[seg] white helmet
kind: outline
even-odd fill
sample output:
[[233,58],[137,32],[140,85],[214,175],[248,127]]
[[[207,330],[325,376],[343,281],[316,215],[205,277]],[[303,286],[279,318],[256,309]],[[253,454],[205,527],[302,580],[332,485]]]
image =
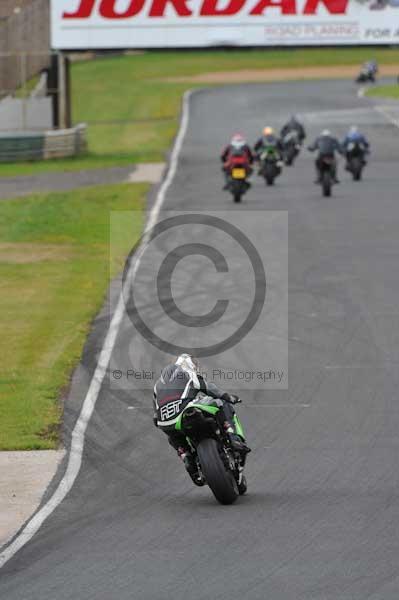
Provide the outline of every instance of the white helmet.
[[243,140],[234,140],[231,142],[231,146],[236,149],[240,149],[244,147],[245,145],[245,141]]
[[350,135],[354,135],[358,133],[358,127],[356,126],[351,126],[349,132]]
[[200,382],[198,378],[199,370],[199,365],[197,360],[186,352],[176,358],[175,364],[188,374],[192,383],[196,389],[200,390],[201,386]]
[[195,358],[190,355],[186,353],[182,354],[176,358],[176,360],[175,364],[179,366],[184,370],[188,372],[193,372],[197,374],[199,370],[199,367],[198,362]]
[[243,147],[246,143],[244,138],[242,134],[238,133],[237,133],[233,135],[233,136],[230,143],[233,148],[239,149]]
[[323,130],[321,135],[324,137],[331,136],[331,134],[330,130],[326,129],[324,130]]

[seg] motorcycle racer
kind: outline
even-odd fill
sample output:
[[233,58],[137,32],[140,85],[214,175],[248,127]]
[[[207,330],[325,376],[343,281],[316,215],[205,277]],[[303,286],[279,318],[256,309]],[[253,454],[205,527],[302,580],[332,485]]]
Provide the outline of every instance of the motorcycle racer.
[[300,143],[302,144],[306,137],[306,132],[304,126],[296,115],[292,115],[288,122],[282,127],[280,134],[282,140],[289,132],[296,131],[298,134],[298,138]]
[[281,161],[282,155],[282,145],[280,139],[276,136],[273,128],[267,125],[263,130],[263,134],[257,141],[254,146],[255,152],[258,158],[264,148],[274,148]]
[[[236,132],[233,136],[230,142],[223,150],[220,157],[223,164],[222,170],[224,171],[226,181],[223,188],[224,190],[228,189],[228,179],[231,168],[233,166],[235,158],[240,157],[244,157],[246,165],[246,168],[249,176],[252,172],[251,166],[255,160],[251,149],[242,135]],[[250,186],[249,181],[247,186]]]
[[195,484],[197,469],[189,445],[184,435],[175,429],[174,422],[177,421],[173,417],[177,414],[190,402],[194,400],[199,392],[218,400],[220,404],[219,414],[221,419],[220,426],[224,428],[233,449],[243,454],[250,452],[250,448],[246,444],[244,438],[237,433],[234,423],[235,412],[232,405],[240,402],[239,398],[220,389],[214,383],[207,383],[204,377],[200,374],[197,361],[188,354],[182,354],[176,358],[175,362],[168,365],[162,370],[161,375],[155,384],[153,397],[154,413],[153,421],[155,426],[163,430],[168,437],[169,443],[176,451],[185,464],[186,469]]
[[334,158],[333,169],[334,179],[335,183],[339,183],[337,176],[337,165],[335,157],[335,152],[342,154],[343,152],[342,148],[337,138],[334,137],[329,130],[325,129],[321,134],[308,148],[309,152],[318,151],[318,155],[315,162],[317,177],[315,183],[320,183],[321,171],[321,161],[324,156],[330,156]]
[[[370,145],[367,139],[359,130],[357,126],[351,126],[342,143],[342,147],[345,153],[346,158],[348,158],[348,149],[351,144],[356,144],[363,148],[364,152],[364,155],[368,154],[370,150]],[[363,158],[364,165],[366,163],[364,156]]]

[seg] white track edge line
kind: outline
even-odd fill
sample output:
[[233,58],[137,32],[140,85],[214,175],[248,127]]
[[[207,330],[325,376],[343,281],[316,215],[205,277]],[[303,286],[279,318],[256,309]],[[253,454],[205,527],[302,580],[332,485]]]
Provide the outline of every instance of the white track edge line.
[[[73,430],[67,467],[64,475],[50,499],[44,505],[27,523],[10,545],[6,547],[0,555],[0,569],[26,544],[31,540],[46,520],[63,500],[71,489],[80,471],[85,439],[85,433],[96,404],[101,387],[104,379],[119,330],[125,311],[123,292],[121,293],[105,339],[96,368],[90,383],[80,414]],[[179,157],[189,122],[189,101],[192,91],[188,90],[183,96],[181,121],[171,156],[167,175],[162,183],[157,195],[156,201],[151,209],[147,225],[130,276],[133,281],[144,252],[150,231],[156,222],[167,192],[175,176],[178,164]]]
[[357,92],[357,96],[358,98],[362,98],[364,97],[366,92],[369,89],[365,86],[361,87],[360,87]]
[[399,119],[397,119],[391,116],[387,111],[385,106],[377,105],[378,106],[374,106],[374,110],[375,110],[380,114],[384,116],[390,123],[399,128]]

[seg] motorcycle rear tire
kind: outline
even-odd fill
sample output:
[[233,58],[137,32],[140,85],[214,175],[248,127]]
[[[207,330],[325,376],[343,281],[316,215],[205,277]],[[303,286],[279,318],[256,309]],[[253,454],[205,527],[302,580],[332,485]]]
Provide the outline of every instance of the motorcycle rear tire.
[[331,195],[332,181],[331,174],[327,171],[325,171],[322,175],[322,184],[323,196],[326,197],[330,197]]
[[211,438],[208,438],[201,441],[197,447],[197,451],[202,470],[206,481],[218,502],[224,505],[228,505],[234,503],[239,495],[238,485],[232,472],[227,470],[219,453],[217,441]]
[[288,166],[293,166],[295,158],[296,158],[297,154],[297,153],[295,150],[291,149],[289,150],[288,150],[285,156],[285,165]]
[[356,158],[352,161],[351,170],[354,182],[355,181],[359,181],[361,180],[362,172],[362,165],[359,159],[357,158]]

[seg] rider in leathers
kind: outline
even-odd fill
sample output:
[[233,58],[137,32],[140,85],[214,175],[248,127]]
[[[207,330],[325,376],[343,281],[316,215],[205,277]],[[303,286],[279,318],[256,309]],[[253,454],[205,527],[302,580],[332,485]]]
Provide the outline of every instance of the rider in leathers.
[[323,157],[330,156],[334,158],[333,171],[333,175],[335,183],[339,183],[337,176],[337,165],[335,157],[335,151],[341,154],[343,153],[342,148],[337,138],[332,135],[329,130],[324,130],[320,136],[308,147],[309,152],[318,151],[318,155],[315,162],[317,177],[315,183],[320,183],[321,179],[321,169]]
[[[220,157],[223,164],[222,170],[224,171],[225,179],[225,183],[223,189],[224,190],[228,189],[229,185],[230,171],[234,161],[234,157],[240,156],[244,158],[246,163],[245,167],[249,176],[252,174],[252,165],[254,161],[254,157],[251,148],[241,134],[235,134],[228,145],[224,147]],[[251,185],[247,180],[248,189]]]
[[306,133],[305,129],[303,125],[294,114],[287,123],[282,127],[280,134],[280,138],[284,141],[285,136],[292,131],[296,131],[298,135],[298,141],[302,144],[306,137]]
[[[175,363],[169,364],[162,370],[161,375],[154,387],[154,415],[153,420],[155,426],[163,430],[169,438],[169,442],[183,460],[187,470],[194,482],[197,469],[190,448],[184,435],[175,429],[174,419],[172,417],[181,412],[182,408],[196,397],[199,392],[203,392],[206,396],[210,396],[220,402],[220,409],[218,415],[220,419],[220,426],[224,428],[232,446],[235,450],[244,454],[250,451],[243,438],[237,434],[233,420],[235,412],[232,405],[240,401],[238,397],[230,394],[218,388],[215,384],[206,382],[199,372],[195,359],[187,354],[182,354],[177,358]],[[169,414],[169,405],[174,402],[178,402],[178,413]]]
[[357,144],[362,149],[363,153],[363,164],[366,164],[366,155],[369,154],[370,149],[370,145],[365,135],[360,132],[356,126],[351,126],[342,143],[342,147],[347,161],[346,169],[348,169],[349,146],[352,144]]
[[254,146],[254,150],[258,160],[263,149],[267,148],[271,148],[275,149],[277,157],[281,160],[283,147],[280,139],[276,136],[273,128],[268,126],[263,129],[263,134],[257,141]]

